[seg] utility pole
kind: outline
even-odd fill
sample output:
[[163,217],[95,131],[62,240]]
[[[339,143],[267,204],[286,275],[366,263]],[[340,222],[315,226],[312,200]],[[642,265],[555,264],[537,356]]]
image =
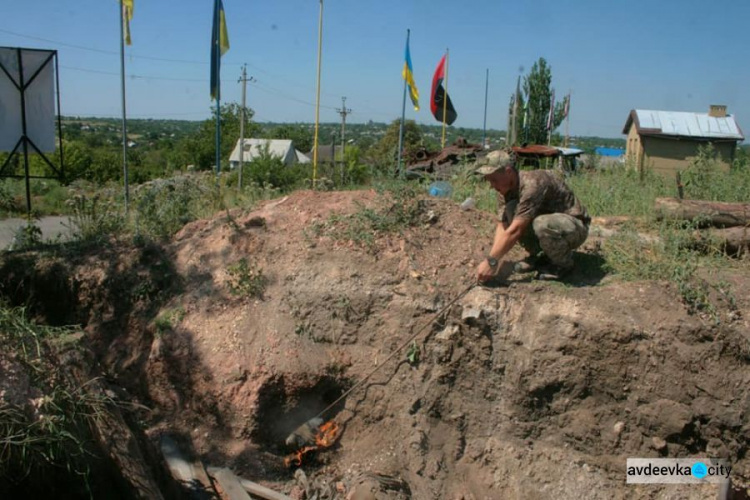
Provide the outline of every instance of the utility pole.
[[243,65],[242,74],[238,82],[242,82],[242,104],[240,116],[240,163],[238,177],[238,189],[241,193],[242,185],[242,175],[244,168],[244,130],[245,120],[246,98],[246,90],[247,82],[252,82],[257,81],[252,77],[247,77],[246,69],[247,65]]
[[[341,133],[342,150],[341,161],[341,180],[343,184],[344,179],[345,157],[344,158],[345,150],[345,132],[346,116],[352,112],[352,110],[347,108],[345,104],[346,98],[342,96],[342,108],[336,110],[342,116]],[[335,147],[334,150],[334,157],[332,158],[335,166]]]

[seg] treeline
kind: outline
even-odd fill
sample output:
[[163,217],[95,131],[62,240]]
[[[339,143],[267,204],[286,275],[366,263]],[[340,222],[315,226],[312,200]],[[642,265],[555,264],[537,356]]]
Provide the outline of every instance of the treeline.
[[[138,184],[155,178],[166,177],[177,171],[214,169],[215,164],[215,119],[200,121],[146,119],[130,119],[128,123],[127,159],[130,183]],[[61,120],[66,184],[80,179],[99,184],[122,180],[122,133],[120,119],[66,117]],[[345,169],[344,175],[336,176],[361,182],[365,173],[387,173],[395,168],[397,154],[399,119],[389,124],[372,122],[347,124],[344,138],[339,123],[324,123],[319,126],[318,142],[321,147],[346,143],[346,158],[337,158],[337,163]],[[253,121],[253,110],[245,108],[245,137],[255,137],[293,140],[296,148],[307,155],[313,148],[314,124],[263,124]],[[227,170],[229,156],[239,137],[241,109],[239,105],[232,103],[221,106],[221,147],[222,169]],[[442,130],[440,125],[422,125],[408,119],[405,125],[404,148],[408,151],[418,148],[439,151]],[[484,135],[492,148],[504,146],[506,131],[448,127],[445,140],[449,144],[460,138],[479,145]],[[276,168],[282,168],[266,158],[263,164],[255,167],[262,172],[254,177],[252,165],[248,166],[248,179],[261,183],[284,178],[284,184],[293,183],[309,174],[302,168],[299,175],[271,175]],[[580,138],[571,142],[571,146],[592,149],[598,145],[624,146],[624,139]],[[31,173],[35,175],[52,175],[51,168],[37,155],[31,154]],[[5,173],[23,174],[23,162],[20,155],[15,155]],[[59,163],[59,152],[48,156],[55,164]],[[0,153],[0,165],[6,161],[8,153]],[[554,136],[553,143],[562,143],[562,137]]]

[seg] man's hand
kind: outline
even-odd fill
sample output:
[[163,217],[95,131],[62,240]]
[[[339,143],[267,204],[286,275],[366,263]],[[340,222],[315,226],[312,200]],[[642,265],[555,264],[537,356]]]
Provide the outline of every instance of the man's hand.
[[499,265],[495,268],[491,267],[487,259],[484,259],[478,267],[477,272],[477,279],[481,282],[485,282],[495,277],[500,267]]

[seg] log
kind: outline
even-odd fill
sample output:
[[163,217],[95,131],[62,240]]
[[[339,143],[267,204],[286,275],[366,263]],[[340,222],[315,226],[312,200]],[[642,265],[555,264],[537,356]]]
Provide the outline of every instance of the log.
[[730,255],[737,256],[750,253],[750,227],[732,227],[728,228],[712,228],[707,231],[708,238],[702,235],[701,239],[718,243],[720,249]]
[[655,210],[659,219],[693,220],[698,219],[705,219],[705,225],[720,227],[750,226],[750,203],[736,203],[714,202],[699,200],[681,200],[674,198],[656,198],[655,203]]

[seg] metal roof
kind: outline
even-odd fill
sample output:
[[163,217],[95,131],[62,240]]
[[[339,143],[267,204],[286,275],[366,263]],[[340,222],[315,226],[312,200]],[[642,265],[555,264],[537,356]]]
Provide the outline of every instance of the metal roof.
[[584,153],[584,150],[576,148],[574,148],[557,147],[557,148],[560,152],[562,156],[576,156],[580,155]]
[[636,124],[638,132],[645,135],[664,135],[699,138],[744,140],[744,137],[732,114],[724,117],[712,117],[706,113],[680,112],[636,109],[631,114],[626,125],[628,129],[632,118]]
[[[243,160],[248,163],[259,156],[266,146],[270,155],[280,158],[286,164],[291,164],[297,162],[305,163],[306,156],[294,149],[292,140],[286,139],[268,139],[246,138],[244,141],[244,153]],[[238,140],[236,145],[229,158],[230,162],[240,162],[240,141]]]

